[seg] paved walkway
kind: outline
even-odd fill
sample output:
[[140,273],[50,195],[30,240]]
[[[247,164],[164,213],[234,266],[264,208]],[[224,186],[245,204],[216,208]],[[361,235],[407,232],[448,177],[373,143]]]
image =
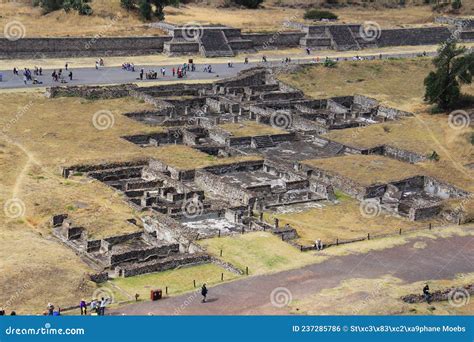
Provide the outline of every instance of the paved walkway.
[[[186,78],[179,79],[171,75],[172,67],[177,68],[178,64],[156,65],[152,66],[148,65],[135,65],[135,72],[123,70],[119,67],[106,67],[96,70],[95,67],[87,68],[79,68],[71,69],[73,73],[73,79],[71,82],[67,77],[68,71],[63,70],[63,74],[69,83],[63,84],[52,81],[52,69],[47,69],[43,70],[43,76],[37,77],[43,83],[38,85],[32,85],[30,81],[26,86],[23,80],[22,70],[23,66],[18,65],[21,74],[17,76],[13,74],[12,70],[0,70],[3,79],[0,83],[0,89],[47,87],[54,85],[81,85],[104,84],[119,84],[135,82],[142,82],[146,84],[148,82],[177,82],[193,80],[214,80],[228,77],[236,75],[239,71],[260,65],[273,66],[278,66],[285,65],[279,60],[270,60],[266,63],[258,63],[252,62],[247,64],[241,63],[234,63],[232,68],[228,68],[227,63],[212,63],[212,58],[208,61],[212,66],[214,72],[210,73],[202,71],[207,64],[197,64],[196,72],[188,72]],[[159,76],[157,80],[138,80],[140,68],[144,68],[145,72],[149,70],[156,70],[158,73],[163,66],[166,70],[166,77]],[[387,53],[383,54],[383,58],[413,58],[422,51],[415,53]],[[293,59],[291,64],[311,63],[314,60],[310,57]],[[379,54],[365,56],[363,57],[380,58]],[[183,62],[188,60],[183,56]],[[32,71],[32,66],[28,65]],[[358,54],[355,52],[353,57]],[[350,59],[352,57],[344,57]]]
[[[273,290],[278,287],[284,287],[291,292],[293,300],[300,300],[323,289],[336,287],[343,280],[354,278],[377,278],[389,274],[408,282],[439,279],[453,279],[456,274],[474,272],[474,236],[463,237],[455,236],[454,237],[433,239],[423,238],[411,241],[404,245],[365,254],[335,257],[319,264],[310,265],[300,269],[292,270],[269,275],[251,277],[240,280],[219,285],[209,289],[209,303],[201,303],[201,295],[192,293],[164,299],[156,302],[149,301],[125,306],[115,310],[111,310],[109,314],[142,315],[152,314],[161,315],[186,314],[193,315],[237,315],[260,314],[289,314],[289,308],[277,308],[271,304],[270,297]],[[426,247],[422,249],[412,247],[415,241],[422,241],[426,243]]]

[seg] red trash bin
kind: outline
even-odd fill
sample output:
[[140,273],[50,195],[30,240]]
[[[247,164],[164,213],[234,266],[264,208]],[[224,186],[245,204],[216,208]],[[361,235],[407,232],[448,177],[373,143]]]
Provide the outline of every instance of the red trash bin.
[[150,297],[151,300],[154,301],[158,300],[162,298],[162,291],[161,289],[157,289],[155,290],[151,290]]

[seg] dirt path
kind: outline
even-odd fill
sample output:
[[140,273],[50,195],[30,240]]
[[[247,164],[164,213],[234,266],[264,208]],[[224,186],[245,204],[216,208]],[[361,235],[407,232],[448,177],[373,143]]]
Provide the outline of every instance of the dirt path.
[[[474,272],[474,236],[462,237],[455,237],[432,239],[422,238],[404,245],[365,254],[336,257],[319,264],[310,265],[300,269],[282,272],[270,275],[257,276],[216,286],[209,290],[209,302],[201,304],[201,297],[199,293],[194,293],[168,298],[155,302],[146,302],[125,306],[115,310],[111,310],[109,314],[144,315],[150,314],[163,315],[181,314],[199,315],[289,314],[288,307],[279,308],[271,304],[270,296],[273,290],[280,287],[287,289],[291,294],[293,301],[304,298],[323,289],[335,287],[343,280],[360,277],[365,278],[376,278],[389,274],[408,282],[413,282],[425,280],[454,278],[456,274]],[[424,241],[427,246],[422,249],[412,247],[416,241]]]

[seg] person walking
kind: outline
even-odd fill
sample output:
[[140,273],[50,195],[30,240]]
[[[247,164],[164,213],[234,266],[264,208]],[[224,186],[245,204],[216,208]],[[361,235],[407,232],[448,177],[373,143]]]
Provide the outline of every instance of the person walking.
[[80,302],[80,307],[81,315],[87,315],[87,304],[85,300],[83,298]]
[[208,290],[206,286],[206,284],[203,284],[203,285],[201,289],[201,294],[203,297],[202,302],[205,303],[206,301]]
[[73,74],[71,70],[69,73],[69,78],[71,82],[73,78]]
[[431,297],[430,289],[428,284],[426,284],[423,289],[423,293],[426,301],[428,304],[431,304],[431,300],[432,296]]

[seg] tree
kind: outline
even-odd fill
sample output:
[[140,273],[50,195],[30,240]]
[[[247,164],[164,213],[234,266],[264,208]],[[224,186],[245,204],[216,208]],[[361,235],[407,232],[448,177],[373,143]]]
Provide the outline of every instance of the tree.
[[436,69],[430,72],[424,81],[425,87],[425,101],[431,104],[436,104],[440,110],[446,110],[454,108],[459,102],[461,96],[460,85],[472,83],[472,76],[474,72],[474,53],[466,54],[466,47],[457,47],[455,40],[446,43],[441,46],[438,51],[438,56],[433,59],[433,63]]
[[139,9],[141,17],[145,20],[151,20],[152,12],[152,8],[150,3],[146,0],[141,0],[139,5]]

